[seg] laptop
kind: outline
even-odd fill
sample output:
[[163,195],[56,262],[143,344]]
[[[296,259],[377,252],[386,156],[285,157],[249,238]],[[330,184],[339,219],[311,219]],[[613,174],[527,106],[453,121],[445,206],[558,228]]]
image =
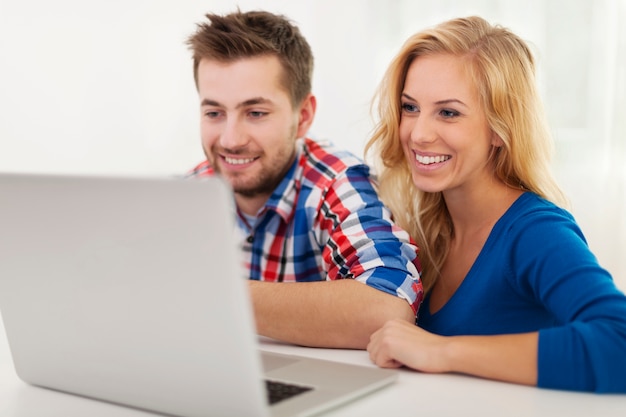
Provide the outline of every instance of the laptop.
[[[245,277],[235,239],[233,198],[229,188],[221,179],[139,178],[66,175],[0,174],[0,310],[17,375],[29,384],[163,414],[185,417],[208,416],[302,416],[317,414],[391,384],[397,377],[397,371],[265,352],[259,348]],[[278,383],[292,386],[297,395],[270,404],[267,391]]]

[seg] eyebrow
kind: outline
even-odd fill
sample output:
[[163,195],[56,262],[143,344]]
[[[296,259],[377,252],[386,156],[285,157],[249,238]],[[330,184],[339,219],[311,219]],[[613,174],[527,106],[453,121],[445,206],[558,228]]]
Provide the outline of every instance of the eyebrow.
[[[457,103],[467,107],[467,105],[462,101],[458,99],[443,99],[445,100],[440,100],[435,102],[434,104],[439,105],[444,105],[452,103]],[[410,100],[417,102],[417,100],[416,100],[409,95],[405,93],[402,93],[402,96]]]
[[[271,100],[261,97],[255,97],[244,101],[236,105],[236,108],[240,108],[250,106],[261,104],[266,104],[271,103]],[[206,106],[225,107],[217,101],[210,99],[204,98],[201,103],[201,106]]]

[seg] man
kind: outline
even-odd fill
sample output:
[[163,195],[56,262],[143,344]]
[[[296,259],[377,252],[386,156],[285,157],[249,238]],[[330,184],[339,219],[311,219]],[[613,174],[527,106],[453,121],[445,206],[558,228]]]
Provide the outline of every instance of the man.
[[365,348],[371,334],[391,318],[400,318],[413,322],[422,297],[417,249],[405,232],[392,223],[389,213],[377,197],[367,166],[353,155],[305,138],[316,112],[316,99],[311,92],[313,59],[310,47],[297,28],[284,17],[261,11],[237,12],[222,16],[210,14],[188,41],[194,60],[194,74],[200,101],[202,146],[207,159],[191,172],[191,176],[221,175],[233,188],[238,215],[237,227],[243,233],[242,242],[258,334],[300,345],[323,347]]

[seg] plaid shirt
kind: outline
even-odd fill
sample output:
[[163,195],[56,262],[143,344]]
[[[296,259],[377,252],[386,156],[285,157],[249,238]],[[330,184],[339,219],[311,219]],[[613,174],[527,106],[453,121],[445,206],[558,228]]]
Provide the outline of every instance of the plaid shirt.
[[[299,140],[296,160],[258,215],[252,229],[239,211],[236,225],[241,235],[241,246],[243,250],[245,271],[249,271],[249,278],[255,280],[293,282],[330,280],[352,278],[378,289],[405,299],[416,313],[423,296],[417,247],[406,232],[392,222],[389,210],[382,204],[375,191],[368,166],[352,154],[338,150],[327,143],[319,143],[310,139]],[[188,175],[193,178],[211,176],[215,173],[207,160],[193,169]]]

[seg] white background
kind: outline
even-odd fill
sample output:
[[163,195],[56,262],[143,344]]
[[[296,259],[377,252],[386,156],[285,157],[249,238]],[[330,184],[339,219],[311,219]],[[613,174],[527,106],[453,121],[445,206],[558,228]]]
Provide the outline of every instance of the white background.
[[0,0],[0,172],[78,173],[124,175],[178,175],[202,160],[198,129],[198,103],[193,81],[191,56],[184,43],[206,12],[230,12],[238,6],[243,10],[264,9],[285,14],[298,24],[314,50],[316,64],[313,88],[320,104],[311,135],[330,139],[360,155],[372,126],[369,103],[386,65],[408,35],[448,18],[476,14],[508,27],[530,42],[538,58],[540,85],[557,143],[556,174],[572,202],[573,211],[601,262],[612,272],[621,288],[626,289],[626,268],[621,264],[626,250],[626,85],[626,33],[617,22],[626,20],[626,0],[441,0],[437,2],[421,0],[259,0],[255,1],[199,0]]

